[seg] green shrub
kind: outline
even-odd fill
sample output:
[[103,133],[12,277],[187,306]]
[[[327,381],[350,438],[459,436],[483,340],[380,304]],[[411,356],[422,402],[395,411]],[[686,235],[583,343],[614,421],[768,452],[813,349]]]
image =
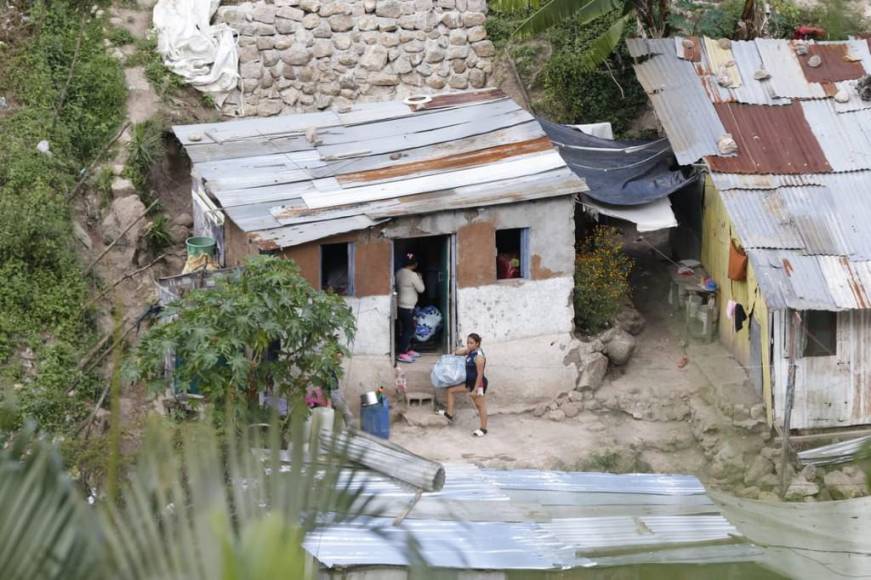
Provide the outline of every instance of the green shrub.
[[677,0],[670,15],[669,22],[676,33],[694,36],[707,36],[713,38],[732,38],[735,33],[743,11],[744,0],[726,0],[715,5],[708,2],[702,2],[695,0]]
[[106,36],[113,45],[118,46],[122,46],[132,44],[136,41],[133,36],[126,28],[120,27],[111,27],[107,32]]
[[[587,70],[582,56],[591,43],[615,21],[618,13],[613,13],[584,25],[580,16],[571,17],[531,41],[508,43],[509,35],[526,16],[524,12],[507,14],[491,11],[487,21],[488,32],[495,44],[509,50],[521,78],[530,91],[533,107],[537,113],[561,123],[610,122],[617,137],[624,136],[647,103],[647,96],[636,79],[626,47],[622,44],[608,60],[606,64],[592,71]],[[547,42],[552,50],[550,58],[542,51],[541,42]]]
[[165,151],[165,146],[163,140],[163,123],[154,119],[133,125],[131,129],[131,138],[127,146],[128,150],[128,157],[124,171],[146,203],[150,202],[153,171],[163,158]]
[[583,242],[576,257],[575,270],[574,302],[576,327],[583,332],[594,334],[608,328],[630,295],[629,277],[632,266],[632,260],[624,254],[619,230],[612,227],[596,226],[590,237]]
[[148,247],[152,253],[157,254],[171,245],[172,241],[169,231],[169,222],[165,214],[161,213],[157,213],[153,218],[148,228],[145,233],[145,237]]

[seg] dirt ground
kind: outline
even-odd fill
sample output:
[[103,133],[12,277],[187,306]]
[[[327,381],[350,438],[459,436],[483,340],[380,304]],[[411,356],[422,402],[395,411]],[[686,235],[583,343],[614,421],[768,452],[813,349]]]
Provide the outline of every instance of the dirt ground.
[[[627,251],[637,260],[633,281],[635,307],[646,317],[646,327],[639,336],[635,354],[624,368],[610,368],[604,384],[576,417],[555,421],[530,413],[502,414],[498,408],[490,409],[489,435],[481,439],[470,436],[478,424],[477,412],[467,403],[456,411],[454,425],[446,426],[437,420],[425,428],[397,422],[390,439],[421,455],[443,462],[470,462],[487,467],[584,470],[595,471],[646,471],[695,474],[705,481],[711,479],[709,454],[698,439],[699,427],[692,422],[701,414],[717,416],[703,396],[705,389],[711,389],[709,364],[728,365],[730,372],[742,377],[743,369],[719,343],[703,345],[698,356],[682,335],[679,324],[665,304],[668,282],[665,259],[653,251],[647,241],[637,241],[633,230],[627,239]],[[652,245],[665,247],[664,237],[652,236]],[[689,361],[683,366],[678,364],[689,353]]]

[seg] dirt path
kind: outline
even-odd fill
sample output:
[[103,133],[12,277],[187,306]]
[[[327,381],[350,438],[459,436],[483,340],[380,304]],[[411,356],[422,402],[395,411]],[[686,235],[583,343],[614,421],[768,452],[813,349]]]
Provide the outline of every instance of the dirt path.
[[[705,398],[712,389],[707,361],[716,360],[718,366],[726,365],[731,372],[743,377],[743,370],[722,346],[716,343],[696,348],[686,343],[679,325],[664,304],[668,282],[662,259],[644,242],[627,245],[638,265],[633,281],[636,306],[648,322],[639,337],[635,353],[625,368],[610,368],[604,384],[576,417],[555,421],[531,414],[500,414],[494,408],[488,436],[480,439],[470,436],[478,424],[475,411],[467,405],[457,410],[455,424],[448,427],[436,419],[424,420],[428,427],[395,424],[391,439],[419,454],[441,461],[465,461],[489,467],[613,471],[646,471],[693,474],[708,482],[721,479],[725,471],[717,457],[719,441],[699,439],[701,434],[712,433],[731,438],[731,419],[720,415]],[[757,452],[762,443],[761,438],[736,436],[735,464]],[[686,365],[681,361],[689,353]]]

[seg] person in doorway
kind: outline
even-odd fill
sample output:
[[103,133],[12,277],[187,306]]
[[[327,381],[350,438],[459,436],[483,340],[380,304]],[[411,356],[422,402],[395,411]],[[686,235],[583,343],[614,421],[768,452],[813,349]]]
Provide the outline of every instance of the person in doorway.
[[411,253],[404,255],[403,266],[396,274],[396,284],[398,296],[398,316],[400,323],[400,332],[397,353],[399,362],[408,363],[414,362],[420,355],[411,349],[411,342],[415,332],[414,308],[417,304],[419,295],[426,290],[421,276],[416,270],[418,263],[417,258]]
[[484,437],[487,433],[487,413],[485,396],[488,386],[488,381],[485,375],[486,358],[481,348],[481,338],[477,333],[472,333],[467,336],[466,347],[458,349],[455,353],[456,355],[465,356],[466,378],[465,384],[455,385],[447,389],[447,409],[440,410],[439,414],[444,415],[451,423],[453,421],[454,395],[464,390],[468,392],[478,412],[481,426],[471,434],[477,437]]

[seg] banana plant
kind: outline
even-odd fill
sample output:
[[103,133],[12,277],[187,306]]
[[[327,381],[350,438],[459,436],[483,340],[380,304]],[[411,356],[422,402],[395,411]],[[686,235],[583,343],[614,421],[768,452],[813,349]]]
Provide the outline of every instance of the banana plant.
[[117,503],[102,498],[89,503],[63,469],[56,447],[40,438],[32,426],[0,442],[0,574],[4,580],[78,579],[183,580],[270,580],[276,578],[315,578],[318,566],[301,548],[306,532],[328,521],[340,521],[365,511],[372,514],[365,492],[353,476],[338,478],[347,472],[338,449],[319,451],[316,440],[308,445],[309,457],[322,458],[316,462],[304,462],[302,422],[296,420],[289,452],[284,450],[277,422],[261,437],[235,433],[220,435],[211,425],[187,424],[182,432],[162,421],[149,429],[140,456]]
[[592,69],[605,62],[621,41],[627,28],[634,20],[647,36],[659,37],[667,35],[670,0],[551,0],[544,2],[540,0],[494,0],[489,4],[494,10],[509,13],[525,10],[533,10],[532,14],[518,25],[512,35],[522,39],[541,33],[568,18],[577,18],[583,26],[603,16],[614,13],[618,15],[610,27],[596,39],[581,57],[583,65],[588,69]]

